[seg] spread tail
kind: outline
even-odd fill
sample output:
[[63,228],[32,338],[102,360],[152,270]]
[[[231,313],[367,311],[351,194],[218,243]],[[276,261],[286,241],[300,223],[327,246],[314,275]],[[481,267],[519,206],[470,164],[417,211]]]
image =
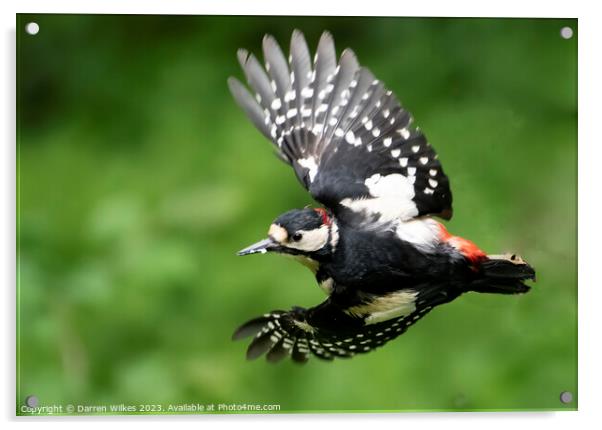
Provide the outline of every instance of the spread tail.
[[473,282],[469,288],[473,291],[484,293],[511,294],[527,293],[531,288],[524,284],[523,281],[536,279],[535,274],[535,270],[519,256],[515,254],[505,254],[501,255],[488,255],[486,260],[480,264],[481,276],[478,280]]

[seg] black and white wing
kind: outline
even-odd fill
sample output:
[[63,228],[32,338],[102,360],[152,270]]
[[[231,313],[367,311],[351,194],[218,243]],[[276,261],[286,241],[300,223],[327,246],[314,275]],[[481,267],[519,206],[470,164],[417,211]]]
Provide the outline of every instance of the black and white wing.
[[448,220],[452,214],[452,198],[448,180],[434,150],[420,131],[412,126],[412,118],[409,112],[402,108],[394,94],[386,89],[367,69],[360,66],[353,52],[347,48],[337,63],[333,39],[328,32],[323,33],[312,65],[303,34],[296,30],[292,34],[289,62],[286,61],[281,49],[271,36],[265,36],[263,43],[265,70],[254,56],[243,50],[239,51],[238,57],[254,96],[235,78],[228,79],[232,94],[254,124],[275,146],[280,157],[293,167],[298,178],[315,199],[331,209],[339,219],[350,222],[404,220],[432,213]]
[[451,292],[444,285],[431,285],[413,289],[400,290],[383,296],[367,295],[351,302],[332,296],[318,306],[307,309],[296,307],[289,311],[276,310],[249,321],[236,330],[233,336],[234,340],[254,336],[247,350],[247,358],[251,360],[265,354],[268,361],[276,362],[288,356],[297,362],[306,362],[311,354],[326,361],[336,358],[349,358],[356,354],[369,352],[400,336],[411,326],[436,306],[453,300],[459,294]]

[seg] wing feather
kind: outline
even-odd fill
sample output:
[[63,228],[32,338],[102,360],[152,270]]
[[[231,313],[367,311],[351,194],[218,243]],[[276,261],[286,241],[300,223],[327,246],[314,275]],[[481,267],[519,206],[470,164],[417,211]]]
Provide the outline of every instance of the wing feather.
[[322,34],[313,63],[303,34],[296,29],[291,36],[289,63],[274,37],[266,36],[262,43],[267,74],[253,55],[239,49],[238,57],[250,87],[256,94],[255,99],[237,80],[229,79],[230,91],[257,128],[274,143],[281,158],[292,166],[298,178],[316,200],[328,207],[342,222],[364,226],[393,221],[406,221],[414,217],[432,214],[451,219],[452,197],[448,180],[434,150],[421,131],[413,127],[412,115],[403,108],[394,94],[367,69],[360,66],[353,51],[346,49],[337,62],[333,38],[327,31]]
[[306,125],[306,120],[311,112],[304,102],[304,94],[307,94],[306,87],[309,91],[310,80],[312,72],[311,58],[307,44],[303,35],[300,31],[295,30],[291,39],[290,53],[291,76],[291,80],[294,91],[294,105],[297,111],[296,116],[296,126],[293,131],[293,138],[297,145],[302,146],[306,146],[302,143],[308,141],[308,128]]
[[332,36],[329,32],[324,32],[320,39],[314,61],[314,70],[311,79],[313,78],[311,95],[312,103],[312,129],[316,135],[318,130],[323,124],[322,120],[326,113],[320,110],[320,106],[323,104],[322,101],[328,93],[327,88],[330,83],[335,76],[336,72],[336,53]]
[[[411,295],[413,302],[409,311],[402,314],[391,313],[389,318],[373,323],[375,312],[370,310],[373,306],[372,300],[377,301],[382,312],[382,296],[365,297],[359,302],[350,303],[346,297],[345,304],[339,303],[336,296],[331,296],[323,303],[315,307],[307,309],[296,307],[287,312],[274,311],[249,321],[236,331],[232,339],[240,339],[247,336],[254,336],[247,350],[247,359],[252,360],[264,354],[269,362],[277,362],[289,355],[294,362],[303,363],[312,355],[329,362],[335,358],[347,358],[372,351],[401,335],[435,307],[448,302],[457,297],[461,293],[442,285],[422,285]],[[365,315],[358,311],[358,303],[366,310]]]
[[254,125],[269,139],[271,139],[270,130],[264,122],[265,115],[263,110],[261,107],[249,92],[236,78],[229,78],[228,81],[229,88],[231,92],[241,108],[243,109]]
[[336,80],[334,80],[333,89],[329,96],[327,104],[329,106],[324,121],[325,127],[319,140],[324,144],[331,143],[336,129],[338,128],[340,121],[343,117],[339,111],[344,111],[348,96],[346,93],[359,68],[359,66],[354,52],[348,49],[343,52],[341,57],[337,74]]

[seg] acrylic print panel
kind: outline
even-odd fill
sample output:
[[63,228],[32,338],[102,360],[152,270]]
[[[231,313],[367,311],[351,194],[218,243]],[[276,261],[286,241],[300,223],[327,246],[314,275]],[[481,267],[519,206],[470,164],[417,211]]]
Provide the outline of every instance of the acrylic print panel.
[[[482,19],[36,15],[18,15],[18,338],[17,414],[230,413],[529,410],[577,409],[576,151],[577,21],[572,19]],[[257,56],[263,65],[263,35],[272,34],[287,56],[294,28],[303,32],[312,57],[325,29],[333,36],[337,57],[349,46],[368,71],[358,71],[355,58],[347,51],[336,71],[328,35],[323,37],[315,76],[298,33],[294,45],[294,83],[271,38],[266,41],[271,76],[267,77],[239,47]],[[236,256],[238,250],[263,238],[279,214],[308,206],[329,211],[302,210],[279,218],[266,241],[255,246],[258,255]],[[331,300],[319,308],[306,311],[327,299],[310,270],[277,252],[295,256],[314,268]],[[259,336],[232,341],[232,335],[245,321],[266,314],[234,337]],[[238,60],[245,64],[252,81],[250,88]]]

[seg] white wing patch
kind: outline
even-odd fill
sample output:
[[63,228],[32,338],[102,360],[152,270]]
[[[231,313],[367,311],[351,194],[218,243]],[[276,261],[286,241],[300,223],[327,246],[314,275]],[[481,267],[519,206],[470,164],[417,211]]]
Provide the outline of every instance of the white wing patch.
[[441,240],[441,227],[438,222],[430,218],[421,218],[412,220],[399,222],[396,228],[396,233],[399,238],[407,242],[411,243],[419,249],[425,252],[432,252]]
[[309,174],[310,182],[314,182],[313,181],[316,176],[318,172],[318,166],[314,157],[310,155],[310,157],[302,159],[297,160],[298,164],[303,167],[309,170]]
[[386,222],[399,219],[406,220],[414,217],[419,214],[416,205],[412,200],[415,194],[413,185],[411,179],[398,173],[395,173],[384,176],[376,174],[365,180],[365,184],[368,188],[371,198],[366,198],[356,199],[346,198],[341,201],[341,204],[356,212],[366,211],[370,214],[376,214],[380,215],[379,221]]
[[373,324],[391,319],[409,315],[417,309],[415,303],[418,292],[411,290],[403,290],[377,297],[368,303],[352,307],[345,311],[348,315],[359,317],[363,317],[366,325]]

